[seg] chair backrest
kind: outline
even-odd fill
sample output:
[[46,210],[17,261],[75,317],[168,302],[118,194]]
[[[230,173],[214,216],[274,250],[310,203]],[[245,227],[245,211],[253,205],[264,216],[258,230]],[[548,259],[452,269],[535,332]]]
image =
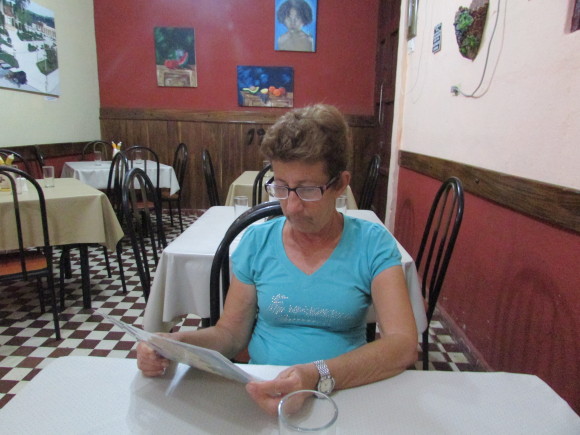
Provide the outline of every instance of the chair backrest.
[[129,163],[124,153],[120,151],[113,157],[110,168],[108,178],[106,194],[121,224],[123,225],[122,188],[125,177],[129,170]]
[[[38,183],[33,176],[21,170],[8,166],[0,166],[0,179],[10,182],[12,200],[14,208],[14,229],[17,235],[19,255],[22,275],[26,281],[29,278],[25,260],[25,252],[27,248],[36,247],[42,247],[43,252],[47,260],[47,267],[48,271],[52,276],[52,248],[50,244],[45,199],[42,187]],[[18,195],[16,181],[18,177],[24,178],[28,183],[28,189],[34,189],[38,197],[38,205],[34,202],[26,201],[27,215],[22,217]],[[39,215],[43,236],[41,245],[30,246],[26,241],[26,233],[32,230],[30,227],[36,220],[31,218],[32,213],[36,213],[35,207]]]
[[33,175],[31,166],[27,160],[19,153],[9,149],[0,149],[0,156],[5,162],[8,156],[13,155],[14,157],[13,165],[17,165],[19,169],[23,170],[29,174],[29,175]]
[[261,203],[262,201],[263,183],[263,179],[266,173],[271,170],[272,167],[270,163],[263,168],[263,169],[259,171],[254,181],[253,186],[252,206],[256,206],[256,205]]
[[367,175],[364,182],[358,207],[360,209],[371,209],[372,202],[377,184],[379,171],[381,160],[380,156],[377,154],[375,154],[369,163],[367,170]]
[[422,288],[423,296],[427,302],[427,318],[430,323],[440,293],[462,221],[464,205],[464,197],[462,183],[457,177],[452,177],[443,182],[436,194],[428,216],[416,261],[416,266],[422,281]]
[[95,140],[97,141],[92,141],[87,143],[83,148],[81,155],[81,162],[87,159],[88,155],[93,154],[95,150],[101,151],[102,160],[108,160],[108,151],[112,145],[104,141],[100,140]]
[[274,201],[259,204],[243,213],[231,224],[217,249],[213,259],[210,275],[210,325],[215,325],[220,317],[222,301],[225,301],[230,282],[229,249],[231,244],[241,231],[251,224],[261,219],[268,217],[273,217],[283,215],[282,210],[279,202]]
[[214,170],[211,157],[209,151],[205,148],[202,153],[202,165],[208,194],[210,206],[219,206],[220,202],[219,195],[216,182]]
[[[161,204],[156,190],[146,173],[140,168],[133,168],[127,173],[123,182],[122,191],[123,214],[125,221],[125,229],[129,236],[145,299],[148,299],[151,283],[151,269],[150,262],[151,256],[155,267],[158,262],[160,253],[167,245],[163,226]],[[154,203],[153,211],[146,207],[141,207],[142,201]]]
[[173,166],[180,188],[176,195],[181,196],[183,189],[184,180],[189,160],[189,155],[187,145],[184,143],[180,143],[177,148],[174,155]]
[[147,173],[152,161],[154,167],[156,170],[156,175],[153,177],[149,177],[153,184],[159,196],[160,167],[160,163],[158,155],[154,150],[145,146],[138,145],[127,148],[124,152],[129,162],[130,168],[134,168],[140,157],[143,160],[142,169]]

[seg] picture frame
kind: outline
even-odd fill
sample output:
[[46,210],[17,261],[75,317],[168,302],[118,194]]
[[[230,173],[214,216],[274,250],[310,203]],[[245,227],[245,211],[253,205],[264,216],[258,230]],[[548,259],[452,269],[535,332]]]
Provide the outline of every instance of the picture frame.
[[237,85],[238,105],[244,107],[268,107],[289,108],[293,107],[294,85],[294,71],[292,67],[264,66],[237,66]]
[[274,15],[275,28],[274,49],[278,51],[316,52],[316,38],[318,0],[275,0],[275,17]]
[[197,76],[195,42],[195,32],[194,28],[171,27],[154,27],[154,33],[157,85],[161,87],[198,87]]
[[12,3],[4,2],[0,12],[0,88],[57,97],[60,95],[60,78],[57,48],[57,37],[54,11],[31,1],[18,3]]

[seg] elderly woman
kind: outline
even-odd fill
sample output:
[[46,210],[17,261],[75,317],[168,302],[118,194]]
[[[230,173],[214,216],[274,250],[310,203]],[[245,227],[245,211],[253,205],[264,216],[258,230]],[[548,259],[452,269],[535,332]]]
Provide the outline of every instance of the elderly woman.
[[[221,318],[215,327],[171,334],[174,339],[214,349],[231,358],[247,347],[253,364],[290,365],[272,381],[247,383],[247,392],[267,412],[274,414],[283,395],[302,389],[317,389],[325,393],[370,383],[396,375],[416,361],[417,332],[395,241],[382,226],[346,216],[336,211],[334,200],[344,192],[350,181],[350,173],[346,171],[348,131],[344,118],[336,108],[324,104],[286,112],[268,131],[262,143],[262,151],[272,164],[275,180],[266,186],[268,193],[280,200],[284,217],[248,228],[232,258],[234,275]],[[146,376],[161,375],[169,363],[142,342],[138,347],[138,365]],[[365,321],[368,308],[373,303],[381,333],[380,338],[366,344]]]

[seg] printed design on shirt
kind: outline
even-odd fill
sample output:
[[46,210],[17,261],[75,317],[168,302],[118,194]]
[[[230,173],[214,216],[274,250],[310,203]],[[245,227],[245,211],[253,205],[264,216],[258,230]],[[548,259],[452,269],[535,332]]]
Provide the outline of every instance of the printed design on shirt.
[[275,316],[278,321],[288,323],[296,322],[313,324],[318,325],[331,325],[340,320],[345,321],[355,319],[352,314],[345,313],[329,308],[325,308],[287,304],[288,296],[278,293],[272,297],[268,310],[271,314]]

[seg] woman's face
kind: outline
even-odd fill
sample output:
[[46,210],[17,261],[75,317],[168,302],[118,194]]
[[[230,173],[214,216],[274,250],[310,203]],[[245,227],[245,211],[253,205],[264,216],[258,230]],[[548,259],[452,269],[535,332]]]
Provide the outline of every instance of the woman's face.
[[296,9],[295,8],[291,8],[287,16],[284,21],[285,26],[291,31],[294,30],[300,30],[304,25],[303,21],[301,19],[300,15]]
[[[324,191],[321,199],[317,201],[302,201],[295,192],[290,192],[288,198],[280,201],[283,212],[293,229],[306,233],[316,233],[322,231],[330,222],[336,211],[335,207],[336,199],[344,189],[342,176],[338,181]],[[325,164],[321,162],[312,163],[298,162],[284,162],[277,160],[272,160],[275,184],[292,188],[301,187],[324,186],[331,180],[325,171]]]

